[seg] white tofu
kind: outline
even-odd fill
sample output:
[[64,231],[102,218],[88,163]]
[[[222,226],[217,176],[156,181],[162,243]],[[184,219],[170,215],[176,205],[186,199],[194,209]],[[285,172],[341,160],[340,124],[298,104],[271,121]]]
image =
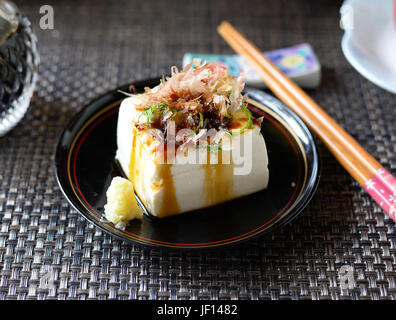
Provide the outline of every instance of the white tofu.
[[[177,154],[173,164],[165,164],[160,161],[162,153],[155,150],[161,145],[147,133],[135,129],[133,124],[138,121],[142,122],[146,121],[140,111],[145,104],[145,95],[134,95],[123,100],[120,107],[117,128],[117,142],[118,148],[116,156],[124,172],[133,183],[135,191],[149,212],[153,215],[159,217],[164,217],[211,206],[256,192],[267,187],[269,178],[267,152],[265,142],[259,128],[256,124],[253,129],[246,129],[243,133],[236,135],[229,135],[220,141],[221,149],[217,152],[208,152],[208,148],[189,148]],[[192,163],[191,159],[200,159],[207,163]],[[235,132],[239,132],[239,128],[235,127]]]

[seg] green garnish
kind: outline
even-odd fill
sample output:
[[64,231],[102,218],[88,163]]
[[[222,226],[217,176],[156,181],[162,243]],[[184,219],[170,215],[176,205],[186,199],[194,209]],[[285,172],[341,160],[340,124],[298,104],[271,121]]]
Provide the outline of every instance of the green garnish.
[[245,125],[241,130],[240,128],[239,134],[241,134],[247,129],[252,129],[254,125],[253,123],[252,116],[251,112],[250,111],[246,106],[242,104],[240,107],[242,112],[248,117],[248,119]]
[[142,112],[141,113],[138,118],[138,122],[140,122],[140,119],[142,115],[146,116],[147,120],[148,123],[152,122],[153,114],[153,109],[154,111],[157,105],[155,105],[150,108],[143,108]]
[[199,111],[200,120],[199,124],[199,128],[202,128],[204,125],[204,117],[202,113],[200,112]]
[[161,102],[159,105],[160,110],[163,111],[165,111],[168,107],[169,109],[169,103],[165,102]]
[[[142,115],[146,116],[148,124],[152,122],[160,116],[160,114],[165,115],[167,111],[168,111],[170,107],[169,103],[165,102],[160,102],[159,104],[157,103],[152,106],[149,109],[148,107],[144,108],[138,118],[138,122],[139,122]],[[176,108],[171,108],[172,113],[175,113],[179,110]]]
[[218,153],[218,151],[222,149],[221,146],[216,144],[217,145],[207,145],[207,150],[210,152],[214,153],[216,156]]
[[173,113],[172,118],[177,112],[181,111],[177,108],[174,107],[170,108],[170,111]]
[[210,152],[215,153],[213,154],[217,155],[219,150],[222,150],[221,146],[217,144],[211,144],[204,146],[202,146],[198,144],[196,146],[197,149],[201,148],[205,148]]
[[231,117],[233,116],[228,113],[224,113],[223,116],[227,118],[233,118]]

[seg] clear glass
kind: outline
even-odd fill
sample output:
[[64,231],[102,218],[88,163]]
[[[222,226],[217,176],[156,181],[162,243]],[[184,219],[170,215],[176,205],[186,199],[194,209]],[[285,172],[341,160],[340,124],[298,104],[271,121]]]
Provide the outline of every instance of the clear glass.
[[[37,71],[39,60],[39,55],[37,47],[37,39],[34,34],[26,17],[21,14],[18,9],[11,1],[0,1],[0,103],[0,136],[4,135],[16,125],[24,116],[29,106],[37,80]],[[20,68],[15,62],[15,60],[23,64],[24,68]]]

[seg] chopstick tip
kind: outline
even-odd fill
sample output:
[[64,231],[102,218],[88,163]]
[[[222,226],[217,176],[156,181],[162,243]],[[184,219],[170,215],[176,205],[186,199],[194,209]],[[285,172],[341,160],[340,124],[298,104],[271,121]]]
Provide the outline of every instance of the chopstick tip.
[[218,25],[217,30],[220,34],[221,32],[221,30],[230,26],[230,23],[226,20],[224,20]]

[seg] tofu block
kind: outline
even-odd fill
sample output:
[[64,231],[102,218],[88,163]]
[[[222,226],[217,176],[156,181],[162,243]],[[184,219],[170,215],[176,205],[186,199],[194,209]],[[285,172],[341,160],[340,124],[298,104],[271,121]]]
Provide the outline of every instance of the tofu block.
[[117,148],[116,158],[119,162],[124,172],[133,184],[136,193],[149,212],[155,216],[161,218],[215,205],[265,189],[269,182],[268,159],[266,145],[260,130],[260,124],[254,124],[252,128],[246,129],[246,116],[242,113],[235,113],[229,130],[230,134],[224,134],[217,144],[177,148],[172,154],[164,147],[164,143],[155,139],[149,130],[138,130],[135,124],[147,121],[146,116],[142,114],[142,107],[147,103],[145,94],[137,94],[123,100],[120,107],[117,126]]

